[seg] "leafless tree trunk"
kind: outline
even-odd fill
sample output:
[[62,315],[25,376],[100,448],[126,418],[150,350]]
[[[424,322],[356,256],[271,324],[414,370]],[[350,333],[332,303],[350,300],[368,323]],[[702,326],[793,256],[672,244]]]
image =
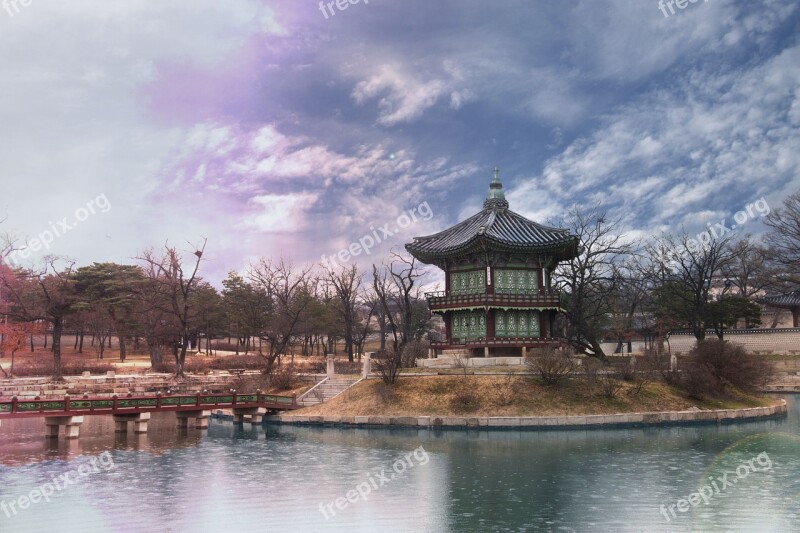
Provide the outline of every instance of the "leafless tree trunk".
[[349,361],[353,362],[354,335],[356,315],[357,296],[361,286],[362,278],[354,264],[350,268],[343,267],[338,272],[326,266],[325,275],[325,281],[329,284],[336,296],[337,303],[336,308],[343,321],[343,336],[345,343],[345,349]]
[[606,356],[601,346],[601,340],[607,326],[607,319],[613,312],[612,302],[623,282],[620,266],[633,250],[633,246],[625,241],[619,232],[620,221],[607,221],[606,214],[595,207],[585,211],[575,206],[565,219],[557,221],[559,226],[568,228],[580,239],[580,253],[574,258],[559,265],[555,272],[555,285],[567,294],[566,316],[568,323],[567,334],[569,342],[577,347],[590,350],[591,354],[603,360]]
[[190,340],[190,298],[199,281],[198,272],[206,244],[208,239],[203,239],[202,245],[193,252],[195,259],[193,264],[188,271],[184,271],[184,261],[180,252],[174,247],[165,246],[163,255],[158,256],[151,250],[145,251],[140,258],[147,266],[146,272],[151,276],[151,281],[162,288],[167,298],[165,311],[169,312],[177,321],[180,327],[179,344],[174,352],[176,361],[176,379],[185,377],[184,371],[186,354]]

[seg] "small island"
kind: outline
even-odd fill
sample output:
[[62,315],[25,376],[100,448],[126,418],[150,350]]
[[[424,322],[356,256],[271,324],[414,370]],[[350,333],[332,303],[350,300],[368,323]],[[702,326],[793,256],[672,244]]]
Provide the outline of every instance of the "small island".
[[[607,250],[595,249],[602,235],[587,239],[585,232],[542,225],[510,210],[496,167],[480,212],[436,234],[414,238],[405,248],[415,260],[438,267],[444,273],[445,291],[427,293],[428,311],[443,323],[443,334],[430,340],[427,359],[414,358],[417,369],[405,368],[401,349],[383,350],[374,363],[381,380],[363,380],[326,402],[274,418],[282,422],[388,425],[497,426],[528,427],[713,422],[781,415],[786,412],[786,402],[760,395],[775,373],[770,362],[722,339],[703,340],[679,362],[659,345],[638,356],[606,357],[592,328],[608,322],[608,316],[592,316],[602,294],[590,297],[581,282],[598,286],[613,282],[586,274],[588,258],[609,255]],[[569,292],[556,290],[552,279],[559,266],[579,258],[583,266],[576,280],[564,275]],[[451,368],[459,375],[426,375],[418,370]],[[362,376],[370,376],[370,364],[367,360]],[[574,299],[587,300],[576,306]]]

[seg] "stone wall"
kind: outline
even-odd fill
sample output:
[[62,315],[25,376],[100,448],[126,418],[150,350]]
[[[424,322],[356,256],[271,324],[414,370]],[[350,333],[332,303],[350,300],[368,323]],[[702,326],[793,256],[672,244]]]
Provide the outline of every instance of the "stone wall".
[[[800,328],[786,328],[780,329],[734,330],[727,330],[724,336],[725,340],[744,346],[747,351],[757,354],[800,354]],[[696,345],[695,337],[690,333],[672,333],[669,338],[669,345],[671,352],[676,354],[688,352]],[[713,331],[706,332],[707,338],[717,338]]]
[[42,399],[62,398],[66,394],[73,396],[88,394],[94,397],[110,396],[114,394],[121,395],[131,393],[135,395],[171,391],[178,394],[194,393],[204,390],[219,392],[230,389],[236,377],[228,375],[190,376],[186,381],[176,382],[169,374],[150,374],[148,375],[130,375],[75,377],[67,377],[63,382],[55,382],[50,378],[16,378],[9,380],[0,380],[0,398],[7,399],[15,396],[21,399],[40,397]]

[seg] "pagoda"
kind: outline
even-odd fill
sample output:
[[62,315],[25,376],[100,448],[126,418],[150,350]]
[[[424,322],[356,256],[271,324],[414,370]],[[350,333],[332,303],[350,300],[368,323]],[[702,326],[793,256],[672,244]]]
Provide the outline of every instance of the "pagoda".
[[422,263],[432,264],[443,270],[445,275],[445,290],[426,294],[430,311],[442,315],[445,326],[445,337],[430,344],[437,355],[443,351],[467,351],[468,355],[500,356],[526,354],[527,349],[557,343],[557,334],[553,329],[554,320],[561,307],[561,293],[551,288],[551,275],[559,262],[571,259],[578,254],[578,238],[565,229],[554,228],[535,223],[510,209],[496,167],[481,211],[450,228],[429,236],[417,237],[404,248]]

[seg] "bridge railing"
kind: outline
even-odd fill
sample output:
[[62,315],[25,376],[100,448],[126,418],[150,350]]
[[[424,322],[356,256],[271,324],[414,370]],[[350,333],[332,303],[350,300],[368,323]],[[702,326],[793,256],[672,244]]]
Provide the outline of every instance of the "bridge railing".
[[131,395],[107,398],[71,397],[67,395],[62,399],[33,400],[14,398],[8,401],[0,401],[0,417],[15,415],[40,416],[45,415],[56,416],[61,413],[70,414],[110,414],[129,411],[170,411],[232,407],[261,407],[291,409],[298,408],[296,395],[289,396],[266,394],[260,392],[245,394],[231,392],[229,393],[199,393],[191,395],[163,395],[135,397]]

